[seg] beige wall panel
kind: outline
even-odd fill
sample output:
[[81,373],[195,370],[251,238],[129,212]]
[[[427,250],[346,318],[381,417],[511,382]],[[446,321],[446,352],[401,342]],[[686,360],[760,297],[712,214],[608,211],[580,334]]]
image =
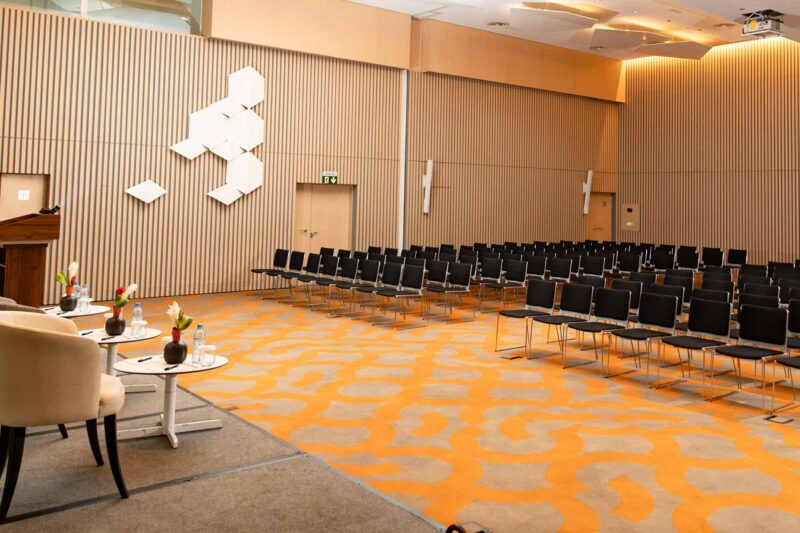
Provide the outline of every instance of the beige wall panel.
[[[242,290],[256,287],[262,281],[249,274],[250,267],[269,263],[275,246],[290,246],[295,183],[318,183],[324,170],[337,170],[342,183],[357,185],[356,246],[393,244],[396,236],[401,74],[393,69],[283,51],[5,7],[0,9],[0,172],[50,174],[50,202],[63,204],[62,238],[49,250],[47,279],[73,259],[82,262],[81,277],[89,282],[97,298],[109,298],[114,287],[134,280],[140,284],[139,296]],[[205,194],[225,182],[225,161],[207,153],[191,162],[170,151],[169,146],[188,136],[188,114],[227,96],[227,74],[250,64],[266,78],[266,101],[253,108],[265,121],[265,142],[253,151],[265,164],[265,185],[227,208]],[[146,206],[123,191],[149,177],[168,190],[168,194]],[[55,287],[48,282],[46,299],[52,301]]]
[[[582,239],[585,231],[581,187],[588,169],[594,169],[596,183],[605,184],[603,189],[614,193],[618,158],[616,145],[619,105],[603,101],[512,86],[428,73],[410,73],[410,119],[407,222],[407,242],[411,244],[434,245],[444,242],[458,244],[480,241]],[[435,160],[430,214],[423,216],[421,178],[427,159]]]
[[618,60],[460,26],[430,19],[413,22],[412,38],[418,41],[411,44],[411,63],[413,68],[420,71],[440,73],[565,93],[619,102],[625,99],[623,64]]
[[800,256],[800,149],[800,45],[782,38],[715,48],[699,61],[652,58],[627,62],[627,101],[621,113],[620,203],[641,204],[641,233],[620,233],[620,239],[748,249],[750,261],[792,260]]
[[341,0],[204,0],[203,32],[205,36],[376,64],[408,69],[409,60],[411,16]]

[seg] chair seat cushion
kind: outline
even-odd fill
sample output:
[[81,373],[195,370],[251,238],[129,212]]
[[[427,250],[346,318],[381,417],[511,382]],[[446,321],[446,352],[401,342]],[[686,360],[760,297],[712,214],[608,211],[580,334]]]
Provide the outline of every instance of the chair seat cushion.
[[626,339],[635,340],[645,340],[658,337],[668,336],[668,333],[642,328],[628,328],[624,329],[612,331],[612,334]]
[[469,289],[462,287],[444,287],[436,285],[426,286],[426,290],[436,293],[465,293],[469,292]]
[[387,297],[409,297],[420,296],[419,292],[411,290],[382,290],[377,292],[379,295]]
[[781,351],[767,348],[762,348],[744,345],[727,345],[717,348],[715,351],[720,354],[739,359],[755,360],[759,360],[765,357],[780,355],[785,353]]
[[316,281],[317,280],[316,276],[308,275],[301,275],[296,277],[297,281],[305,283],[311,283]]
[[570,316],[566,315],[547,315],[543,316],[537,316],[533,317],[535,321],[546,324],[551,325],[560,325],[572,323],[585,322],[585,319]]
[[363,285],[358,283],[350,282],[339,282],[335,284],[335,286],[340,289],[355,289],[362,286],[370,286],[368,285]]
[[619,329],[624,329],[624,326],[601,322],[580,322],[569,324],[570,328],[580,331],[594,333]]
[[283,272],[280,276],[285,279],[292,279],[296,278],[300,275],[299,274],[291,272]]
[[775,360],[780,364],[788,367],[800,369],[800,356],[793,357],[782,357]]
[[508,282],[498,283],[487,283],[486,286],[495,289],[516,289],[524,287],[523,283],[515,282]]
[[356,291],[367,293],[371,293],[378,292],[382,290],[390,290],[386,288],[369,285],[367,286],[360,286],[356,287]]
[[691,336],[682,335],[682,336],[669,337],[662,339],[662,342],[675,347],[690,350],[698,350],[713,346],[722,346],[724,343],[717,341]]
[[520,319],[533,317],[540,316],[548,316],[548,313],[540,311],[531,310],[523,309],[514,309],[512,310],[503,310],[499,312],[500,315],[511,318]]
[[331,279],[327,278],[318,278],[314,281],[319,285],[326,286],[336,285],[338,282],[338,280]]
[[125,387],[120,379],[106,374],[101,374],[100,396],[100,400],[98,418],[100,418],[118,413],[122,408],[125,398]]
[[791,349],[800,349],[800,337],[789,337],[787,340],[787,347]]

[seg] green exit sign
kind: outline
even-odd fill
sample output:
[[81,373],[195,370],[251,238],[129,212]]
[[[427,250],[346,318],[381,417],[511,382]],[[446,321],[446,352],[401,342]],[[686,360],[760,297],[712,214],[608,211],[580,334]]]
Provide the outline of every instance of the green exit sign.
[[338,183],[338,176],[337,172],[325,171],[322,175],[322,184],[334,185]]

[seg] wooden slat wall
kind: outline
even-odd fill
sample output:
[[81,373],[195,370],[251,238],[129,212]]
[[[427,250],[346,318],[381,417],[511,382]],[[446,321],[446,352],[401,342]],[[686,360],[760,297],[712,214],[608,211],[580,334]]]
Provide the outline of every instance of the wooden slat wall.
[[716,47],[701,62],[655,58],[627,62],[627,102],[621,114],[621,149],[620,202],[641,204],[641,233],[622,232],[623,240],[690,244],[701,246],[748,248],[751,263],[800,258],[800,82],[800,44],[782,39]]
[[[394,243],[396,234],[401,82],[399,70],[253,46],[87,20],[3,6],[0,15],[0,173],[39,173],[51,175],[51,201],[63,204],[62,238],[49,248],[46,301],[56,297],[52,276],[74,259],[81,263],[81,279],[89,282],[96,298],[109,298],[115,285],[139,282],[139,297],[250,289],[259,281],[248,272],[252,266],[269,264],[275,246],[290,246],[295,182],[318,182],[323,170],[337,170],[342,183],[357,185],[357,246]],[[266,163],[264,186],[227,208],[205,194],[225,182],[225,162],[209,153],[190,162],[167,149],[188,135],[188,114],[227,96],[227,74],[250,64],[267,79],[266,101],[254,108],[266,121],[266,140],[253,152]],[[149,206],[123,193],[125,189],[149,178],[164,186],[169,193]]]
[[[574,96],[429,73],[410,73],[408,198],[407,211],[407,243],[427,245],[487,242],[582,239],[585,232],[585,218],[581,212],[583,199],[581,186],[589,169],[595,170],[596,190],[616,191],[618,120],[619,104]],[[427,159],[435,161],[430,214],[422,214],[422,177]]]

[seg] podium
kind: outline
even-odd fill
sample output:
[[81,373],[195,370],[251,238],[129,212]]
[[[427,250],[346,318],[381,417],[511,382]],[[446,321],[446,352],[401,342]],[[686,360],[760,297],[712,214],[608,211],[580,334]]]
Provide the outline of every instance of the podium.
[[57,240],[60,235],[60,215],[51,215],[29,214],[0,222],[0,294],[8,298],[14,299],[18,304],[38,307],[43,304],[46,251],[50,241]]

